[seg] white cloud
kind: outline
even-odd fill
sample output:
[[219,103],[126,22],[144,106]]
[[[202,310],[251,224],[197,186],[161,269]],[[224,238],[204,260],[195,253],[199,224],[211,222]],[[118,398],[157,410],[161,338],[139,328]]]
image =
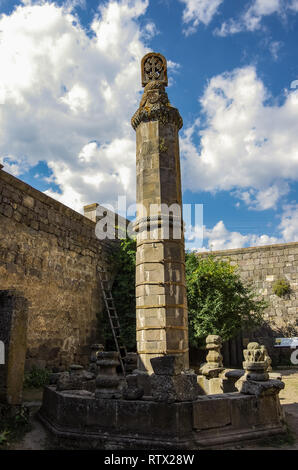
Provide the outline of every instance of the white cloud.
[[284,17],[289,13],[294,13],[298,11],[298,0],[254,0],[238,19],[231,18],[222,24],[220,29],[215,30],[215,33],[221,36],[225,36],[245,31],[255,31],[260,29],[263,27],[262,23],[263,17],[265,17],[274,14]]
[[245,190],[237,190],[232,194],[239,198],[247,205],[249,209],[259,210],[260,211],[268,209],[276,208],[277,203],[281,197],[285,195],[289,192],[290,188],[288,183],[284,181],[277,181],[277,182],[266,188],[258,191],[252,188]]
[[298,0],[292,0],[292,4],[291,2],[290,7],[293,11],[297,12],[298,10]]
[[232,232],[228,231],[224,224],[224,223],[221,219],[212,229],[204,228],[204,239],[207,243],[208,250],[223,250],[236,248],[240,248],[246,246],[251,246],[266,245],[271,244],[278,243],[279,239],[275,237],[271,237],[265,234],[259,236],[254,234],[250,234],[244,235],[238,232]]
[[222,4],[223,0],[179,0],[186,5],[183,11],[183,22],[187,25],[184,31],[186,35],[190,34],[195,32],[200,23],[207,25],[209,24],[218,10],[220,5]]
[[281,13],[282,9],[282,4],[281,0],[255,0],[246,10],[240,17],[240,18],[236,20],[232,18],[222,24],[221,29],[217,33],[218,35],[225,36],[229,34],[234,34],[243,31],[253,31],[257,30],[261,28],[261,22],[264,16],[272,15],[274,13]]
[[274,60],[277,61],[279,57],[279,52],[280,50],[283,46],[284,45],[283,42],[279,41],[272,41],[269,45],[269,50]]
[[[196,235],[198,240],[200,240],[200,244],[186,243],[186,248],[197,252],[223,250],[253,246],[269,245],[272,244],[294,242],[298,241],[298,204],[295,203],[284,205],[282,212],[279,216],[280,222],[277,228],[278,236],[271,236],[264,233],[260,235],[249,233],[245,234],[235,231],[228,231],[222,219],[211,228],[204,226],[202,230],[199,226],[192,228],[192,232]],[[203,243],[201,243],[201,239],[203,236]]]
[[115,138],[111,143],[100,146],[97,142],[91,142],[85,145],[81,150],[78,156],[78,162],[76,171],[66,163],[61,161],[52,161],[49,165],[55,176],[55,181],[59,186],[62,192],[61,196],[50,190],[46,191],[49,196],[54,197],[64,204],[81,209],[86,203],[85,194],[90,195],[94,200],[93,202],[99,201],[103,203],[107,203],[111,201],[115,202],[118,196],[126,194],[130,201],[134,200],[135,176],[134,166],[135,162],[135,144],[133,139],[123,137],[122,139]]
[[[252,208],[263,210],[275,207],[279,198],[288,192],[288,182],[298,180],[298,138],[297,133],[298,111],[298,91],[287,91],[284,102],[281,106],[268,103],[269,94],[262,81],[258,78],[254,67],[249,66],[216,76],[211,79],[200,102],[206,119],[205,127],[200,129],[200,120],[196,121],[183,132],[181,140],[181,146],[184,188],[194,191],[240,190],[236,194]],[[196,146],[194,138],[200,138],[200,147]]]
[[[73,208],[81,210],[83,204],[97,201],[102,203],[114,201],[119,193],[126,194],[129,202],[135,197],[135,134],[130,125],[130,119],[138,106],[141,85],[140,70],[140,60],[147,51],[144,36],[138,22],[139,17],[146,12],[149,0],[112,0],[101,5],[90,26],[91,34],[87,34],[71,9],[74,5],[84,6],[83,1],[67,2],[65,6],[60,7],[53,3],[28,1],[18,7],[9,15],[0,15],[0,98],[0,160],[6,159],[6,170],[19,173],[45,159],[54,174],[53,181],[61,187],[62,194],[47,192]],[[154,34],[154,27],[151,22],[145,30],[145,36]]]

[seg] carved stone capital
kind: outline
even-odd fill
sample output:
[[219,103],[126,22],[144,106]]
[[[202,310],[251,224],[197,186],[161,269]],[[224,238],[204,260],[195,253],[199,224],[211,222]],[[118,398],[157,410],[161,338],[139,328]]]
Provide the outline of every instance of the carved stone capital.
[[175,123],[180,130],[184,124],[178,110],[171,106],[163,83],[158,81],[151,81],[145,86],[144,93],[141,100],[139,108],[133,116],[131,122],[132,126],[135,130],[141,122],[159,121],[163,124],[171,123]]

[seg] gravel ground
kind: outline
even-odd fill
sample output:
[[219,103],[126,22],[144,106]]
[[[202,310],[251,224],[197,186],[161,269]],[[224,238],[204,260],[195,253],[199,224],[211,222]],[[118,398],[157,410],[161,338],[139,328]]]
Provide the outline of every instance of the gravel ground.
[[[263,450],[298,450],[298,369],[288,369],[282,370],[280,369],[275,371],[282,375],[282,379],[285,384],[285,388],[281,391],[279,395],[282,408],[285,414],[287,424],[290,432],[289,436],[285,440],[276,438],[265,440],[263,444],[257,446],[255,445],[251,446],[249,445],[241,447],[242,449]],[[289,441],[291,442],[284,442]]]

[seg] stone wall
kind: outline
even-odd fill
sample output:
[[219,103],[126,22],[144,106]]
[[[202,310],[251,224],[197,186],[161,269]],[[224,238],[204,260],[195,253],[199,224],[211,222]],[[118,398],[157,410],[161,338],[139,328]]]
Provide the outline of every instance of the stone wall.
[[95,223],[87,218],[56,201],[0,169],[0,290],[17,289],[29,301],[27,366],[34,363],[40,366],[47,365],[63,366],[75,361],[86,362],[90,344],[101,339],[98,329],[98,318],[103,310],[97,270],[111,266],[109,258],[113,250],[107,241],[99,241],[95,235]]
[[[278,363],[281,358],[282,351],[289,357],[288,351],[283,351],[273,347],[274,343],[273,337],[285,337],[298,336],[298,242],[263,246],[210,252],[198,253],[198,256],[204,258],[211,254],[217,258],[227,260],[233,265],[237,265],[242,279],[247,282],[252,282],[258,292],[269,302],[269,306],[266,310],[265,315],[266,327],[247,335],[250,339],[254,338],[266,344],[269,348],[275,362]],[[290,294],[283,297],[279,297],[273,293],[273,284],[279,279],[284,279],[288,281],[291,289]]]

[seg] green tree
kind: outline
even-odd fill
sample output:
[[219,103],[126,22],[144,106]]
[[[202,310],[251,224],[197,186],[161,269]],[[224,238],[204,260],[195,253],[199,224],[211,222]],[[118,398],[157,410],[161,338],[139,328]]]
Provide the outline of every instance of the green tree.
[[[217,260],[210,256],[202,260],[194,254],[186,253],[186,275],[190,344],[195,347],[200,347],[204,345],[206,336],[210,334],[218,334],[225,341],[236,336],[239,331],[253,329],[263,324],[263,313],[268,304],[263,299],[259,299],[251,285],[245,285],[237,272],[237,267],[225,261]],[[136,242],[130,239],[123,239],[120,244],[119,249],[112,258],[118,268],[113,284],[112,291],[120,322],[123,340],[128,350],[136,351],[136,317],[135,284]],[[106,344],[106,348],[114,348],[113,338],[106,313],[104,319],[104,325]]]
[[263,321],[263,313],[268,304],[262,299],[258,298],[251,285],[245,285],[237,272],[237,267],[225,261],[217,260],[212,256],[202,259],[192,253],[186,253],[186,274],[190,345],[197,347],[203,346],[206,336],[210,334],[219,334],[224,341],[236,336],[241,329],[249,330],[261,325]]

